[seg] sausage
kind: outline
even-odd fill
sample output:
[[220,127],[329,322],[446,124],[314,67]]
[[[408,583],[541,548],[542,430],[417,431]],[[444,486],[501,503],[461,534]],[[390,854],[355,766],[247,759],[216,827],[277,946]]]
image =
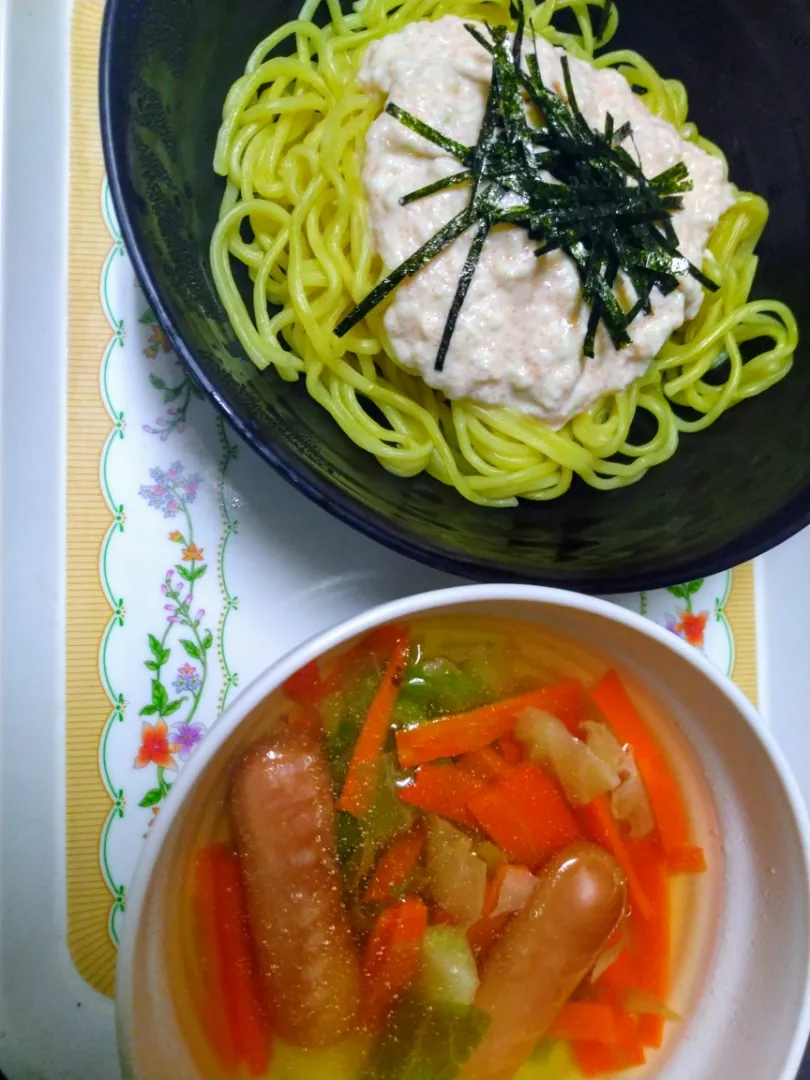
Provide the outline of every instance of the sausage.
[[250,749],[236,769],[231,795],[231,809],[237,849],[245,885],[249,921],[264,997],[275,1031],[286,1041],[304,1048],[324,1047],[341,1039],[352,1030],[359,1003],[359,963],[341,897],[341,881],[335,846],[335,817],[329,773],[319,745],[306,735],[285,729],[272,739]]
[[611,855],[598,846],[579,841],[547,862],[525,908],[516,914],[487,957],[474,1004],[491,1019],[483,1039],[462,1070],[463,1080],[509,1080],[529,1056],[564,1004],[594,964],[603,947],[622,918],[626,902],[626,882],[620,866]]

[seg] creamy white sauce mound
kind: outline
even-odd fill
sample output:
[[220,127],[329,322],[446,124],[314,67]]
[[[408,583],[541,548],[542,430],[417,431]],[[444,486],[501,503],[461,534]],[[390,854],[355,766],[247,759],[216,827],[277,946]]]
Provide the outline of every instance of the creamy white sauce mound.
[[[474,230],[468,232],[396,290],[384,323],[398,362],[453,400],[466,399],[534,414],[556,429],[607,393],[623,390],[643,373],[674,331],[696,315],[702,303],[702,287],[690,277],[681,277],[678,289],[666,297],[654,289],[651,314],[638,316],[629,328],[632,345],[617,352],[602,324],[598,328],[594,359],[582,357],[589,314],[574,261],[560,251],[538,258],[525,229],[500,225],[489,234],[458,320],[443,371],[435,371],[436,354]],[[464,145],[477,142],[492,72],[490,55],[466,32],[462,18],[447,16],[433,22],[417,22],[368,46],[359,75],[362,84]],[[674,126],[653,116],[620,73],[570,58],[572,81],[581,110],[591,127],[603,131],[608,111],[618,127],[631,122],[634,142],[625,144],[650,178],[683,160],[694,187],[672,219],[682,253],[700,267],[710,233],[736,198],[721,161],[682,139]],[[447,190],[402,207],[399,198],[461,169],[459,162],[384,112],[368,130],[363,178],[377,251],[389,270],[399,265],[469,203],[469,187]],[[537,51],[544,83],[565,99],[561,60],[563,51],[538,38]],[[636,296],[625,280],[623,304],[627,309]]]

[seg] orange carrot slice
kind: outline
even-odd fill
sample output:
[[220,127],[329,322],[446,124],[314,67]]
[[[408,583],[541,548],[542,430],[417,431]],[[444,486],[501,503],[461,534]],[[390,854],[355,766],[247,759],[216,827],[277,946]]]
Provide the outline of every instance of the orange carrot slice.
[[198,882],[204,883],[207,897],[213,895],[216,926],[214,930],[218,957],[219,992],[224,1000],[224,1013],[236,1059],[245,1064],[250,1076],[266,1077],[270,1054],[270,1039],[260,997],[247,924],[247,916],[240,873],[237,858],[223,845],[214,845],[198,858]]
[[208,1040],[226,1075],[231,1075],[237,1068],[237,1059],[233,1039],[228,1023],[224,987],[224,968],[227,960],[221,947],[217,906],[217,867],[222,845],[212,845],[200,851],[195,859],[195,909],[198,932],[200,967],[202,984],[200,997],[201,1017]]
[[396,647],[398,639],[402,632],[402,628],[391,624],[386,624],[371,631],[335,660],[321,678],[320,692],[324,698],[346,686],[352,678],[358,674],[358,669],[368,662],[370,658],[377,662],[391,656]]
[[323,697],[319,668],[317,663],[314,659],[289,677],[284,684],[284,691],[290,699],[302,705],[314,704]]
[[286,695],[299,704],[306,705],[316,705],[346,684],[356,672],[357,668],[370,658],[377,659],[381,656],[389,656],[394,649],[399,631],[397,627],[388,624],[372,630],[337,658],[322,675],[319,661],[312,661],[296,672],[284,683]]
[[469,799],[485,787],[486,783],[470,773],[451,765],[423,765],[409,784],[398,789],[398,795],[401,800],[424,811],[434,813],[449,820],[470,827],[475,827],[475,819],[468,808]]
[[620,1068],[627,1069],[645,1064],[646,1056],[640,1039],[638,1030],[632,1018],[616,1008],[614,1014],[618,1038],[617,1046]]
[[421,962],[422,943],[427,924],[427,909],[420,899],[410,898],[382,913],[369,938],[363,964],[363,995],[360,1014],[361,1024],[371,1030],[377,1029],[390,1012],[402,992],[407,989],[418,973]]
[[634,952],[637,970],[641,979],[640,988],[665,1001],[669,991],[670,972],[669,895],[665,867],[656,844],[647,840],[634,845],[632,853],[633,863],[641,885],[651,904],[652,912],[651,917],[635,919],[634,936]]
[[525,694],[463,713],[444,717],[397,733],[396,740],[400,764],[407,769],[433,761],[439,758],[454,757],[486,747],[509,732],[513,727],[518,713],[528,707],[536,707],[551,712],[568,724],[577,723],[583,714],[585,699],[581,684],[574,679],[529,692]]
[[591,697],[621,741],[630,745],[649,798],[664,851],[668,854],[672,851],[689,845],[688,818],[677,783],[669,768],[666,758],[652,734],[642,720],[615,671],[609,671],[591,691]]
[[613,1074],[619,1067],[619,1056],[615,1047],[609,1044],[599,1042],[571,1041],[571,1050],[578,1069],[584,1077],[595,1077]]
[[548,1035],[572,1040],[614,1044],[621,1042],[615,1011],[610,1005],[597,1002],[582,1001],[566,1003],[555,1019],[548,1033]]
[[666,867],[668,875],[704,873],[707,869],[707,864],[705,854],[702,848],[694,846],[686,846],[668,851],[666,858]]
[[404,884],[418,863],[424,844],[424,830],[418,823],[411,831],[395,839],[380,858],[365,892],[364,898],[366,902],[385,902],[393,899],[393,889]]
[[581,832],[560,788],[554,780],[535,765],[526,762],[514,768],[509,775],[496,784],[480,790],[469,799],[468,805],[476,820],[493,841],[516,861],[535,868],[550,855],[581,837]]
[[458,766],[483,780],[487,781],[500,779],[510,772],[511,767],[499,753],[491,747],[485,747],[479,750],[466,754],[459,759]]
[[644,1014],[639,1016],[637,1023],[637,1028],[639,1040],[642,1047],[654,1049],[660,1048],[663,1044],[665,1028],[665,1019],[661,1016],[649,1014]]
[[617,823],[613,817],[606,799],[602,796],[598,796],[585,806],[577,809],[576,815],[583,833],[589,840],[606,848],[618,861],[626,875],[631,903],[646,919],[651,915],[652,911],[649,899],[644,892]]
[[524,759],[524,754],[522,745],[510,732],[500,738],[496,743],[497,749],[509,766],[514,766],[520,764]]
[[398,634],[394,650],[381,683],[373,699],[356,744],[338,804],[338,809],[363,818],[369,811],[373,802],[378,767],[390,726],[392,713],[403,677],[408,655],[408,636],[405,630]]

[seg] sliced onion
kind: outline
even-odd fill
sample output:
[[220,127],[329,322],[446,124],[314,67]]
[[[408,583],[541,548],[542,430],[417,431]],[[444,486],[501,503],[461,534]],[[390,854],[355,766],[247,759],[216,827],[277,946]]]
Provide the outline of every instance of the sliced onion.
[[519,715],[515,728],[515,736],[524,744],[531,759],[552,769],[561,783],[569,802],[575,806],[583,806],[589,803],[596,797],[607,793],[618,787],[621,781],[618,773],[582,741],[571,734],[563,722],[549,713],[535,709],[526,709]]
[[487,876],[487,864],[472,851],[473,839],[441,818],[431,816],[428,823],[427,846],[427,865],[433,899],[439,907],[463,926],[469,925],[476,921],[483,913]]
[[625,946],[624,940],[620,940],[612,946],[604,951],[598,958],[592,970],[590,977],[590,982],[595,983],[618,959]]
[[503,880],[495,908],[492,913],[493,917],[503,914],[512,914],[522,909],[526,904],[534,891],[538,880],[526,867],[518,866],[509,866],[505,871]]
[[627,752],[613,732],[606,724],[592,721],[584,721],[581,726],[586,734],[586,743],[593,752],[619,773],[623,767]]
[[661,1017],[665,1020],[678,1023],[682,1022],[682,1017],[668,1006],[665,1002],[649,992],[641,990],[630,990],[622,994],[622,1003],[626,1011],[633,1014],[653,1015]]
[[621,784],[611,795],[611,808],[613,815],[618,821],[627,823],[630,835],[634,839],[642,839],[654,831],[655,822],[647,793],[632,755],[628,755],[628,764],[625,769],[626,775]]
[[630,746],[622,746],[609,727],[601,723],[586,721],[582,725],[586,733],[587,746],[604,761],[617,771],[622,783],[611,793],[611,811],[616,820],[628,824],[631,838],[642,839],[653,831],[655,824],[650,803]]

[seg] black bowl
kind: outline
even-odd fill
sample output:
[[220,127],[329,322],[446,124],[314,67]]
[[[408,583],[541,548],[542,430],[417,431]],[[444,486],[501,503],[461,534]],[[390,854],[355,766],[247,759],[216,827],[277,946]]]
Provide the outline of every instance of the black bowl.
[[806,73],[810,68],[810,6],[799,0],[681,0],[677,3],[622,1],[618,44],[638,49],[664,72],[686,82],[696,122],[729,153],[733,178],[740,186],[762,193],[773,207],[754,295],[780,297],[795,309],[804,331],[793,373],[773,390],[734,409],[705,433],[684,437],[674,458],[628,489],[603,494],[578,483],[556,502],[499,510],[478,508],[427,476],[408,481],[393,477],[350,441],[302,387],[254,370],[229,327],[209,270],[208,249],[223,185],[210,166],[224,97],[256,43],[299,10],[299,0],[107,0],[101,59],[101,114],[104,145],[113,199],[126,243],[145,292],[180,358],[243,437],[290,482],[327,510],[394,549],[438,567],[481,580],[521,580],[607,593],[663,586],[721,571],[778,544],[810,522],[810,113],[807,108]]

